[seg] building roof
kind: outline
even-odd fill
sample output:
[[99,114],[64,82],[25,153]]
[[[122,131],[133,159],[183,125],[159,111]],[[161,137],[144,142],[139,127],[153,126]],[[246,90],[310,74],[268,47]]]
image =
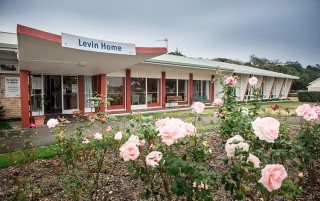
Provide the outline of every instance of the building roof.
[[194,67],[214,69],[219,69],[229,71],[231,71],[235,73],[246,74],[258,75],[274,77],[285,78],[295,79],[299,79],[299,77],[294,76],[276,72],[265,70],[253,67],[241,65],[227,63],[209,60],[205,59],[195,58],[180,56],[166,54],[144,61],[147,63],[164,64],[168,64],[186,67],[190,66]]
[[320,78],[317,79],[309,83],[309,86],[316,83],[316,82],[320,81]]
[[16,50],[18,46],[17,43],[17,34],[13,33],[4,32],[0,32],[0,49],[11,49]]
[[[233,64],[215,61],[204,59],[188,57],[165,54],[145,61],[144,63],[149,63],[167,65],[172,65],[180,67],[191,68],[217,69],[225,71],[228,71],[236,73],[257,75],[274,77],[285,78],[295,79],[299,79],[299,77],[267,70],[257,68],[248,66]],[[0,32],[0,49],[9,49],[16,50],[18,46],[17,34],[15,33]],[[318,80],[315,80],[309,84],[311,84]]]

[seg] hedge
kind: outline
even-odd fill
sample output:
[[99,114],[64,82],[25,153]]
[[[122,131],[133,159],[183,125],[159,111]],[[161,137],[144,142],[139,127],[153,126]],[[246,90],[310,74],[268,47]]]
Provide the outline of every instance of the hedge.
[[320,102],[320,92],[314,91],[301,91],[299,92],[298,93],[298,98],[300,102]]

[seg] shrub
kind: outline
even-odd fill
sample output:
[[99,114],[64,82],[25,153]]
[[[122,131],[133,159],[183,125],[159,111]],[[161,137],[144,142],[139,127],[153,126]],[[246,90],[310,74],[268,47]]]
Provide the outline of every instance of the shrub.
[[300,102],[320,102],[320,92],[312,91],[301,91],[299,92],[298,93],[298,98]]

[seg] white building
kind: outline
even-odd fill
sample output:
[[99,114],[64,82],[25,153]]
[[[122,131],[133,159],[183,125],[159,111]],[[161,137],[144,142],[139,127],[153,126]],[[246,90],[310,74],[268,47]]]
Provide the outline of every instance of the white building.
[[[1,88],[0,101],[7,109],[8,115],[14,118],[22,118],[22,127],[28,127],[33,115],[44,114],[69,114],[76,110],[87,112],[92,111],[87,100],[96,92],[112,99],[107,109],[111,111],[127,112],[133,110],[165,108],[190,105],[195,101],[211,101],[222,96],[221,92],[222,86],[212,80],[221,74],[227,76],[236,75],[240,78],[236,92],[239,101],[246,101],[252,98],[248,80],[251,76],[255,76],[259,79],[258,86],[262,88],[262,99],[286,99],[288,95],[293,79],[298,79],[298,77],[245,66],[194,58],[170,55],[166,54],[168,48],[160,47],[137,47],[133,44],[116,43],[66,34],[57,35],[17,24],[17,34],[0,33],[0,84]],[[41,99],[45,99],[47,104],[38,104]]]
[[319,78],[315,80],[310,83],[309,82],[308,91],[320,91],[320,78]]

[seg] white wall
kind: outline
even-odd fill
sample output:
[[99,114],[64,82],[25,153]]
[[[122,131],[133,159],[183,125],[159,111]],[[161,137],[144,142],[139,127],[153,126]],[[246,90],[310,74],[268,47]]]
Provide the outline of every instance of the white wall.
[[284,80],[284,78],[276,78],[275,87],[276,85],[276,92],[275,92],[277,96],[276,98],[280,98],[279,97],[281,91],[281,88],[283,84]]
[[275,78],[273,77],[265,77],[266,91],[267,99],[270,99],[270,96],[273,84]]

